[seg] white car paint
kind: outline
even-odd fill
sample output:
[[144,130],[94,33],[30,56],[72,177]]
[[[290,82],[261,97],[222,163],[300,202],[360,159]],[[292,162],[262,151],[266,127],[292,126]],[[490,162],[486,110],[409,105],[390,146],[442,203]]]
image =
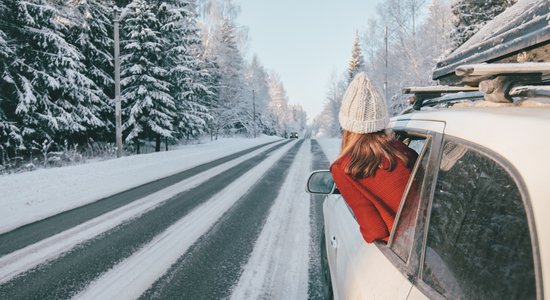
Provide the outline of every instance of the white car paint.
[[[339,196],[328,196],[324,203],[325,225],[329,222],[334,226],[325,227],[325,234],[327,245],[327,254],[329,259],[335,299],[405,299],[412,286],[410,282],[389,262],[375,245],[365,243],[360,233],[358,225],[344,200]],[[393,278],[387,282],[385,278]]]
[[[449,109],[415,113],[396,117],[391,120],[390,127],[423,130],[442,133],[463,139],[487,148],[502,156],[515,168],[524,182],[530,198],[538,237],[544,291],[546,298],[550,297],[550,263],[550,231],[542,229],[550,228],[550,218],[545,218],[550,212],[550,202],[548,198],[550,191],[549,170],[550,164],[550,108],[542,108],[498,107],[500,108]],[[410,283],[400,270],[394,266],[376,245],[366,243],[361,236],[358,225],[344,200],[338,195],[329,195],[324,202],[325,232],[327,253],[331,274],[335,299],[428,299],[428,297]]]

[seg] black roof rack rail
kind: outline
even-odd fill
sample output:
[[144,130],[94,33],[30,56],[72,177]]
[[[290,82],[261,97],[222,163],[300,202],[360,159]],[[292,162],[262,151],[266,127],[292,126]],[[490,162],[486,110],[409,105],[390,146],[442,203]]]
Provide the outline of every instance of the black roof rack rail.
[[[409,87],[401,89],[403,94],[414,94],[409,100],[414,110],[419,110],[424,106],[432,106],[438,103],[448,103],[463,100],[468,97],[477,98],[481,97],[488,101],[499,103],[508,103],[513,102],[512,97],[517,97],[525,95],[534,95],[543,97],[547,97],[550,93],[548,84],[550,84],[550,63],[508,63],[504,64],[474,64],[458,66],[455,71],[456,75],[462,77],[463,86],[443,86]],[[443,96],[446,94],[455,94],[458,93],[463,93],[463,95],[448,97]],[[476,94],[466,93],[480,91]]]
[[409,99],[410,104],[412,104],[414,110],[418,110],[425,105],[423,104],[428,100],[441,98],[444,94],[466,92],[478,91],[478,87],[466,86],[427,86],[425,87],[407,87],[402,89],[402,94],[414,94]]
[[440,97],[439,98],[429,99],[423,103],[423,107],[439,105],[440,104],[452,104],[460,102],[482,100],[484,96],[483,92],[477,91],[473,91],[471,92],[464,92],[453,94],[447,94]]
[[517,86],[511,89],[509,94],[514,97],[539,97],[550,98],[550,87],[549,85],[545,85],[543,86]]

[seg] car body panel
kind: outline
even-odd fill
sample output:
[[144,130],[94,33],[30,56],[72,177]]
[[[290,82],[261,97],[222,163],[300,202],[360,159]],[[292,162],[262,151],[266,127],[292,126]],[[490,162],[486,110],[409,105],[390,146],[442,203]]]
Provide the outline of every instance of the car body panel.
[[376,245],[364,242],[357,223],[349,208],[342,197],[334,195],[326,198],[324,203],[325,221],[325,231],[327,254],[330,267],[335,299],[406,299],[412,285],[385,257]]
[[489,149],[504,158],[513,168],[512,172],[517,173],[515,177],[521,180],[520,184],[525,185],[529,200],[527,207],[531,211],[533,219],[531,223],[536,225],[537,243],[533,244],[539,254],[543,281],[543,286],[549,287],[544,290],[545,296],[550,298],[550,238],[550,231],[541,229],[550,228],[550,220],[547,216],[550,212],[549,188],[550,184],[550,158],[549,154],[550,148],[550,108],[512,107],[496,107],[494,108],[472,108],[450,109],[421,112],[416,112],[412,115],[404,115],[396,118],[393,122],[413,122],[410,120],[423,120],[445,121],[445,135],[461,138]]
[[420,291],[420,290],[415,287],[413,287],[410,292],[409,297],[408,295],[407,300],[423,300],[430,299],[425,295]]
[[[436,132],[467,141],[472,144],[489,150],[499,156],[502,164],[513,176],[528,196],[525,205],[530,222],[535,260],[540,259],[540,264],[535,269],[537,279],[542,277],[542,286],[550,287],[550,235],[545,228],[550,228],[550,218],[545,217],[550,211],[549,191],[550,139],[550,108],[500,107],[492,108],[473,108],[420,111],[391,118],[390,127],[397,131],[401,130],[421,133]],[[327,248],[335,298],[340,299],[430,299],[422,291],[412,284],[379,248],[384,246],[366,243],[362,238],[358,225],[344,200],[338,195],[330,195],[325,201],[324,207]],[[549,288],[542,289],[543,296],[550,297]],[[333,236],[336,236],[335,246],[330,244]],[[421,281],[416,284],[424,285]]]
[[419,120],[417,119],[395,118],[390,121],[389,127],[395,130],[402,129],[412,129],[412,130],[416,129],[422,131],[431,131],[436,132],[443,133],[445,126],[445,122],[438,120]]

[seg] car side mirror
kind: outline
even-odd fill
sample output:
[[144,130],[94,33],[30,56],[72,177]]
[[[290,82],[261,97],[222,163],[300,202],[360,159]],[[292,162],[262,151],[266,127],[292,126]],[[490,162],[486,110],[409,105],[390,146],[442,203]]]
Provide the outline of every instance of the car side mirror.
[[325,195],[332,194],[339,194],[331,174],[330,170],[317,170],[312,172],[309,176],[306,187],[306,192],[313,194],[321,194]]

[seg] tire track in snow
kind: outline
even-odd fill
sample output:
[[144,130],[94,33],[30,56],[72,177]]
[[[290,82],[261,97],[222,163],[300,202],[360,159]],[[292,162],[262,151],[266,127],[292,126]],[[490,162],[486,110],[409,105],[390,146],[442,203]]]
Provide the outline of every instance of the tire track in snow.
[[[321,239],[323,228],[323,215],[322,208],[324,199],[324,195],[310,195],[311,199],[310,212],[310,231],[311,235],[310,242],[310,249],[308,295],[308,299],[324,299],[328,298],[328,284],[324,278],[321,266]],[[329,169],[330,164],[317,140],[311,140],[312,164],[312,171],[314,170]]]
[[275,153],[252,169],[240,177],[205,203],[197,208],[156,237],[151,242],[93,282],[81,293],[74,298],[81,300],[91,299],[136,299],[144,292],[174,264],[180,257],[186,253],[190,246],[194,243],[213,226],[220,217],[244,195],[269,168],[285,154],[293,144],[289,144]]
[[0,257],[16,250],[20,249],[61,232],[83,223],[89,220],[125,205],[140,198],[144,197],[188,178],[194,175],[239,157],[274,142],[270,142],[247,149],[183,171],[164,178],[153,181],[128,190],[77,208],[72,209],[45,219],[28,224],[8,232],[0,234]]
[[267,220],[257,241],[253,251],[236,286],[232,292],[231,299],[307,299],[309,250],[309,213],[310,197],[304,190],[311,163],[310,140],[305,140],[293,163],[276,200],[269,213]]
[[233,167],[244,161],[249,159],[267,150],[272,145],[268,145],[230,161],[207,170],[157,192],[144,197],[88,221],[72,228],[4,256],[0,257],[0,283],[7,281],[16,276],[40,264],[53,259],[68,251],[78,244],[90,239],[148,211],[161,204],[165,201],[208,180],[212,177]]
[[220,299],[229,297],[232,288],[238,280],[242,272],[242,268],[253,249],[256,240],[266,220],[269,210],[277,196],[283,182],[280,178],[285,178],[296,155],[303,141],[302,139],[284,156],[271,167],[260,180],[227,211],[219,221],[189,249],[187,253],[178,260],[163,277],[154,284],[140,299]]
[[281,143],[262,153],[220,174],[213,177],[208,181],[190,190],[180,194],[168,200],[162,205],[141,216],[104,233],[98,237],[83,243],[61,257],[48,263],[41,265],[22,275],[0,285],[0,299],[64,299],[69,298],[82,289],[90,282],[116,264],[131,255],[141,247],[149,242],[157,235],[201,204],[207,201],[214,195],[227,186],[234,180],[268,158],[271,153],[284,146],[287,143]]

